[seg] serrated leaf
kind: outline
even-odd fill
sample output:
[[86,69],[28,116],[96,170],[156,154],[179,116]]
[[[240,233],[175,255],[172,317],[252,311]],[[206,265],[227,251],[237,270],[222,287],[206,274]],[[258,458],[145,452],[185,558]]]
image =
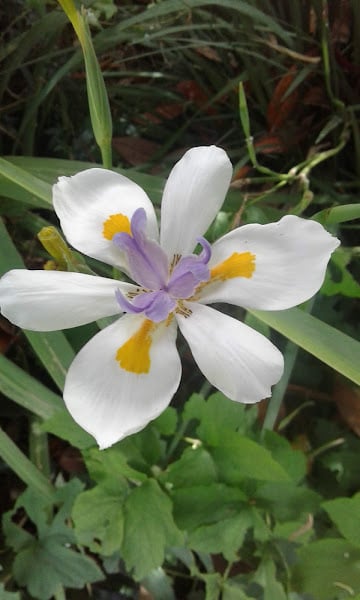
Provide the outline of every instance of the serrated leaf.
[[103,579],[102,572],[93,560],[70,549],[60,545],[49,537],[39,541],[34,540],[31,545],[23,550],[16,556],[13,566],[14,577],[19,585],[26,587],[31,595],[39,600],[49,600],[56,592],[59,586],[81,589],[87,584]]
[[248,499],[240,489],[227,486],[221,483],[214,483],[210,485],[196,486],[174,490],[172,496],[174,503],[174,511],[175,519],[180,528],[190,531],[204,524],[211,524],[235,515],[246,506]]
[[219,471],[219,477],[225,482],[231,485],[237,484],[241,482],[246,478],[268,481],[288,481],[289,477],[286,472],[280,464],[274,460],[269,451],[255,442],[239,434],[228,432],[227,436],[223,440],[221,444],[210,451]]
[[117,486],[112,484],[111,487],[104,485],[100,485],[91,490],[86,491],[79,495],[75,501],[72,513],[75,529],[75,534],[79,543],[89,547],[91,551],[101,554],[108,557],[120,548],[123,540],[124,524],[123,503],[127,486]]
[[229,399],[220,392],[213,394],[206,400],[200,394],[193,394],[188,401],[184,409],[183,416],[185,420],[195,419],[200,421],[197,431],[200,439],[211,445],[219,445],[226,436],[228,431],[232,432],[237,431],[244,433],[250,429],[254,421],[254,414],[244,404],[229,401]]
[[217,471],[213,459],[208,451],[201,447],[194,448],[190,447],[185,450],[178,461],[171,464],[163,475],[162,480],[177,488],[181,488],[196,485],[207,485],[217,480]]
[[287,596],[281,583],[277,580],[276,575],[276,568],[274,562],[268,558],[264,558],[261,562],[254,576],[253,581],[259,584],[263,587],[264,591],[264,600],[287,600]]
[[357,494],[351,498],[338,498],[329,501],[323,502],[321,506],[329,515],[331,519],[335,524],[342,535],[351,543],[357,546],[360,546],[360,494]]
[[[29,488],[19,497],[13,510],[5,515],[3,522],[7,542],[18,552],[13,564],[13,571],[15,579],[19,585],[25,586],[33,597],[42,600],[48,600],[61,587],[69,587],[82,588],[85,584],[100,580],[103,576],[101,571],[93,560],[86,556],[74,551],[70,546],[75,540],[73,531],[68,525],[72,505],[76,496],[83,487],[80,481],[75,479],[57,490],[53,503],[47,498],[41,496]],[[32,535],[12,521],[12,517],[20,507],[24,508],[36,529],[37,535]],[[53,520],[49,523],[52,505],[58,506]]]
[[189,533],[188,543],[189,547],[197,552],[203,552],[215,554],[222,554],[230,562],[234,562],[241,547],[247,530],[252,526],[252,519],[251,512],[244,509],[240,513],[228,518],[209,525],[204,525]]
[[132,570],[136,580],[142,579],[154,569],[161,566],[164,560],[166,546],[178,545],[182,543],[182,536],[175,524],[172,513],[172,504],[169,498],[161,489],[155,480],[148,480],[140,486],[134,489],[128,497],[124,505],[125,526],[123,543],[121,552],[128,569]]
[[320,504],[321,498],[317,493],[304,487],[297,486],[292,482],[269,482],[260,486],[255,493],[256,500],[259,505],[273,514],[274,518],[283,521],[293,520],[302,515],[316,512]]
[[334,598],[343,598],[352,597],[360,588],[360,549],[342,539],[324,539],[302,547],[297,552],[299,561],[292,570],[292,581],[294,589],[299,592],[311,594],[317,600],[328,600]]
[[288,475],[293,481],[297,482],[303,479],[306,474],[306,460],[304,454],[300,451],[293,448],[287,439],[273,431],[269,430],[266,430],[264,436],[264,445],[271,453],[273,457],[284,469]]

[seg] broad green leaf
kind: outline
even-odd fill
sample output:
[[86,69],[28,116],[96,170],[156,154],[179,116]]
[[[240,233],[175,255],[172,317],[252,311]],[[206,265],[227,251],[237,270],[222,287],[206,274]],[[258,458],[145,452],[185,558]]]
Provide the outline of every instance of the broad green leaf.
[[219,445],[211,449],[211,454],[218,469],[219,478],[228,484],[232,485],[241,483],[244,479],[248,478],[267,481],[288,481],[289,477],[281,465],[271,456],[270,452],[260,445],[246,437],[236,433],[228,432],[226,436]]
[[152,427],[155,427],[162,435],[166,436],[170,436],[174,434],[176,430],[177,422],[177,412],[175,408],[170,406],[171,407],[166,408],[164,412],[151,423]]
[[274,518],[282,522],[293,520],[302,515],[306,516],[307,514],[316,512],[319,507],[321,499],[319,495],[314,491],[302,486],[297,486],[292,482],[267,482],[259,487],[254,494],[258,506],[263,509],[272,514]]
[[198,485],[174,490],[171,495],[174,503],[174,514],[176,522],[181,529],[185,529],[191,531],[205,524],[212,524],[233,516],[237,514],[246,508],[248,503],[248,497],[238,488],[227,486],[221,483],[213,483],[205,485]]
[[293,308],[282,311],[250,311],[258,318],[325,363],[354,382],[360,385],[360,343],[348,336],[298,308]]
[[268,558],[264,558],[261,562],[258,568],[254,577],[253,576],[253,581],[259,584],[263,587],[264,591],[264,600],[287,600],[287,596],[281,583],[277,581],[276,574],[276,568],[274,562]]
[[91,551],[105,556],[109,556],[120,549],[123,540],[124,524],[123,503],[127,489],[127,485],[104,485],[97,486],[91,490],[84,492],[78,496],[73,507],[72,516],[74,523],[76,536],[79,543],[89,547]]
[[338,498],[322,503],[322,508],[324,508],[329,515],[331,519],[335,524],[340,532],[348,541],[356,546],[360,547],[360,494],[357,494],[351,498]]
[[143,472],[135,470],[128,464],[129,456],[124,453],[119,443],[117,445],[102,451],[94,447],[88,449],[83,452],[87,468],[92,479],[98,483],[102,483],[109,479],[113,479],[114,482],[118,481],[121,486],[125,477],[137,482],[146,481],[147,477]]
[[293,481],[297,482],[301,480],[305,477],[307,468],[305,455],[301,451],[294,449],[286,438],[270,430],[266,430],[264,433],[264,446],[270,451],[272,456],[284,469],[288,475]]
[[250,408],[240,403],[232,402],[225,396],[221,392],[217,392],[205,400],[200,394],[193,394],[186,404],[183,413],[183,418],[189,421],[193,419],[200,421],[197,432],[201,440],[211,445],[220,445],[224,437],[229,432],[238,431],[242,433],[246,433],[250,430],[256,419],[256,413]]
[[317,541],[301,547],[297,552],[299,560],[293,568],[292,579],[293,586],[296,591],[309,594],[316,600],[344,599],[351,598],[360,590],[360,549],[343,540],[330,538]]
[[0,391],[6,396],[21,406],[40,417],[44,419],[51,418],[54,414],[58,415],[62,408],[63,404],[61,397],[57,395],[46,387],[39,381],[9,360],[4,356],[0,354]]
[[29,546],[25,548],[16,556],[13,566],[14,577],[18,584],[26,587],[31,595],[39,600],[48,600],[55,595],[60,586],[81,589],[86,585],[103,579],[103,573],[92,559],[69,548],[58,544],[56,539],[49,537],[39,542],[34,540]]
[[161,568],[157,568],[150,572],[142,581],[142,585],[145,589],[150,594],[151,598],[158,600],[176,600],[174,591],[173,586],[173,582],[169,575]]
[[[14,578],[19,585],[24,586],[33,597],[42,600],[47,600],[55,594],[60,587],[82,588],[87,584],[103,579],[103,574],[92,559],[69,548],[75,541],[73,530],[68,526],[72,505],[76,496],[80,491],[83,485],[77,480],[73,480],[58,490],[51,500],[29,488],[17,501],[14,509],[5,515],[3,524],[7,541],[17,552],[13,565]],[[20,507],[25,509],[36,528],[37,536],[28,533],[12,520],[13,516]],[[52,522],[48,523],[49,509],[54,505],[60,505]]]
[[136,580],[141,579],[150,573],[153,569],[161,566],[164,560],[166,547],[182,544],[182,536],[175,524],[172,514],[172,504],[169,498],[161,489],[155,480],[148,480],[140,486],[134,489],[127,498],[124,505],[124,513],[125,521],[124,538],[121,552],[128,569],[133,571]]
[[203,525],[191,532],[189,534],[187,543],[189,547],[197,552],[201,552],[215,554],[222,554],[230,562],[234,562],[243,543],[243,541],[246,533],[253,525],[251,512],[245,509],[233,516],[208,525]]
[[176,488],[180,488],[189,487],[195,485],[207,485],[217,480],[217,471],[213,459],[208,451],[201,447],[193,448],[189,446],[183,453],[179,460],[172,463],[167,469],[162,478],[167,485],[170,484]]

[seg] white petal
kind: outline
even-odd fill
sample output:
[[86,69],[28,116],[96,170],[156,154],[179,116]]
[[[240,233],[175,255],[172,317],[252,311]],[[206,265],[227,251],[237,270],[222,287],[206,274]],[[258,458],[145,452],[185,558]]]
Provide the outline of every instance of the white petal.
[[313,296],[319,289],[323,282],[328,262],[332,253],[339,244],[337,238],[333,237],[317,222],[289,215],[284,217],[278,222],[265,225],[253,224],[242,226],[219,239],[212,247],[212,256],[209,264],[210,268],[223,262],[235,253],[249,252],[255,256],[255,269],[251,277],[234,277],[205,285],[201,292],[201,302],[207,303],[216,302],[225,302],[245,307],[266,310],[281,310],[297,305]]
[[223,202],[232,176],[232,167],[225,151],[215,146],[197,147],[188,151],[172,170],[167,181],[163,195],[161,211],[161,245],[171,259],[174,254],[184,254],[191,253],[196,245],[196,239],[204,234],[215,217]]
[[139,186],[123,175],[104,169],[95,168],[80,172],[71,177],[60,177],[58,182],[53,188],[53,204],[60,221],[63,232],[71,245],[82,253],[118,267],[126,266],[126,261],[123,254],[114,244],[111,240],[105,238],[103,234],[104,223],[111,215],[122,214],[130,220],[136,209],[143,207],[147,215],[147,232],[150,238],[158,239],[158,231],[155,213],[152,205],[147,195]]
[[119,288],[123,293],[135,289],[135,286],[114,280],[85,274],[53,271],[31,271],[24,269],[17,269],[9,272],[0,279],[0,306],[2,314],[12,322],[25,329],[40,331],[53,331],[77,326],[120,313],[121,309],[116,301],[115,292]]
[[139,431],[160,414],[168,405],[179,384],[181,373],[181,362],[175,345],[176,335],[176,322],[172,322],[168,327],[164,323],[155,325],[150,348],[150,368],[148,372],[139,374],[123,369],[116,359],[118,349],[134,335],[145,321],[140,315],[126,315],[99,333],[87,343],[75,358],[68,372],[65,385],[64,398],[67,408],[79,425],[96,438],[101,449],[110,446],[126,436]]
[[200,304],[188,303],[188,307],[193,311],[189,318],[177,314],[178,324],[189,345],[195,360],[208,381],[231,399],[239,402],[250,403],[256,402],[271,395],[271,386],[278,382],[283,372],[283,357],[279,350],[266,338],[259,333],[242,323],[209,307]]

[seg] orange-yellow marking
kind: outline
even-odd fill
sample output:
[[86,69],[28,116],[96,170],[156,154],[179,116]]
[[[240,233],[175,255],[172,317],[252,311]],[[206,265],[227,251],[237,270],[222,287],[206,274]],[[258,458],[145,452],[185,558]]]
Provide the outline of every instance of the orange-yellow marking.
[[150,349],[152,341],[151,332],[155,325],[151,320],[145,320],[139,329],[117,350],[116,357],[120,367],[127,371],[137,374],[148,373],[150,369]]
[[235,252],[222,262],[214,266],[210,271],[210,278],[209,283],[216,281],[224,281],[231,278],[240,277],[251,278],[255,270],[255,255],[250,252],[245,252],[239,253]]
[[131,228],[130,221],[128,217],[120,213],[109,216],[107,220],[103,224],[103,237],[111,241],[115,234],[124,232],[131,235]]

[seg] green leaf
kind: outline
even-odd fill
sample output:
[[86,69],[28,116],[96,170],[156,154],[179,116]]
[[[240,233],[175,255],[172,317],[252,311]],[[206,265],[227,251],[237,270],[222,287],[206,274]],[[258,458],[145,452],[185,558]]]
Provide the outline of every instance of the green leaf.
[[125,477],[137,482],[147,481],[147,475],[140,471],[133,469],[128,463],[130,456],[124,452],[121,443],[102,451],[97,448],[91,448],[84,451],[83,454],[90,477],[95,481],[101,483],[111,478],[115,481],[118,480],[121,484]]
[[72,515],[75,527],[75,533],[79,543],[89,547],[91,551],[105,556],[109,556],[120,549],[123,539],[124,525],[123,503],[128,488],[126,484],[120,485],[113,483],[110,485],[100,485],[91,490],[84,492],[78,496],[74,504]]
[[207,525],[203,525],[189,533],[188,542],[189,547],[197,552],[217,554],[222,553],[226,560],[233,563],[237,558],[237,554],[242,545],[246,533],[253,524],[251,512],[244,509],[240,513],[212,524]]
[[340,373],[360,385],[360,343],[348,336],[298,308],[293,308],[288,310],[267,312],[263,311],[249,311],[302,348],[309,352]]
[[153,421],[152,420],[151,426],[156,428],[162,435],[166,436],[170,436],[174,434],[176,430],[177,422],[177,413],[176,409],[172,407],[168,407],[162,414]]
[[259,584],[263,587],[264,591],[264,600],[287,600],[287,596],[281,583],[277,581],[276,574],[276,568],[274,562],[268,558],[264,558],[261,562],[253,578],[253,581]]
[[168,497],[154,480],[148,480],[140,486],[134,489],[125,501],[124,510],[125,521],[124,539],[122,549],[122,555],[129,570],[133,570],[134,576],[136,580],[142,579],[154,569],[161,566],[164,560],[166,546],[180,545],[183,537],[175,524],[172,514],[172,503]]
[[327,600],[353,597],[360,588],[360,549],[341,539],[324,539],[302,547],[297,552],[299,560],[293,568],[292,579],[293,586],[296,591],[310,594],[317,600]]
[[181,488],[173,491],[172,496],[174,503],[174,513],[175,519],[180,528],[190,531],[202,525],[215,523],[233,516],[243,509],[247,507],[248,499],[246,495],[238,488],[231,487],[220,483],[214,483],[201,486],[193,486],[185,488]]
[[193,419],[200,421],[197,431],[200,439],[211,445],[219,445],[228,432],[239,431],[244,434],[250,430],[256,419],[254,411],[243,404],[231,401],[220,392],[212,394],[206,401],[200,394],[193,394],[186,404],[183,413],[183,418],[189,421]]
[[306,475],[307,465],[305,455],[300,451],[293,448],[287,439],[273,431],[267,429],[264,433],[264,446],[270,451],[272,456],[284,469],[293,482],[300,482]]
[[[4,516],[3,524],[7,542],[18,552],[13,564],[13,572],[15,580],[19,585],[24,586],[33,597],[42,600],[48,600],[62,587],[82,588],[87,584],[103,579],[103,574],[92,559],[75,551],[69,546],[75,542],[73,530],[69,528],[68,523],[73,502],[82,487],[81,483],[74,479],[56,492],[53,502],[29,488],[17,500],[14,510]],[[32,535],[13,522],[12,517],[20,507],[24,508],[36,529],[37,535]],[[59,507],[52,522],[48,522],[50,510],[54,505]]]
[[196,485],[207,485],[217,480],[217,471],[213,459],[208,451],[201,447],[194,448],[190,447],[185,450],[179,460],[170,465],[162,476],[162,478],[166,483],[177,488],[181,488]]
[[56,539],[48,537],[40,542],[35,541],[16,556],[13,566],[14,577],[19,585],[25,586],[33,597],[42,600],[47,600],[54,596],[60,586],[80,589],[89,584],[103,579],[102,573],[93,560],[57,543]]
[[258,506],[271,513],[276,520],[285,521],[293,520],[300,516],[315,512],[319,507],[321,499],[319,495],[314,491],[301,486],[297,487],[293,482],[269,482],[260,486],[254,493]]
[[356,546],[360,546],[360,492],[351,498],[338,498],[329,501],[323,502],[321,506],[329,515],[331,519],[335,524],[340,532],[348,541]]
[[268,481],[288,481],[289,477],[281,465],[275,461],[268,450],[248,438],[236,433],[229,432],[220,445],[212,449],[211,452],[213,459],[218,468],[219,476],[224,482],[232,485],[240,483],[246,478]]

